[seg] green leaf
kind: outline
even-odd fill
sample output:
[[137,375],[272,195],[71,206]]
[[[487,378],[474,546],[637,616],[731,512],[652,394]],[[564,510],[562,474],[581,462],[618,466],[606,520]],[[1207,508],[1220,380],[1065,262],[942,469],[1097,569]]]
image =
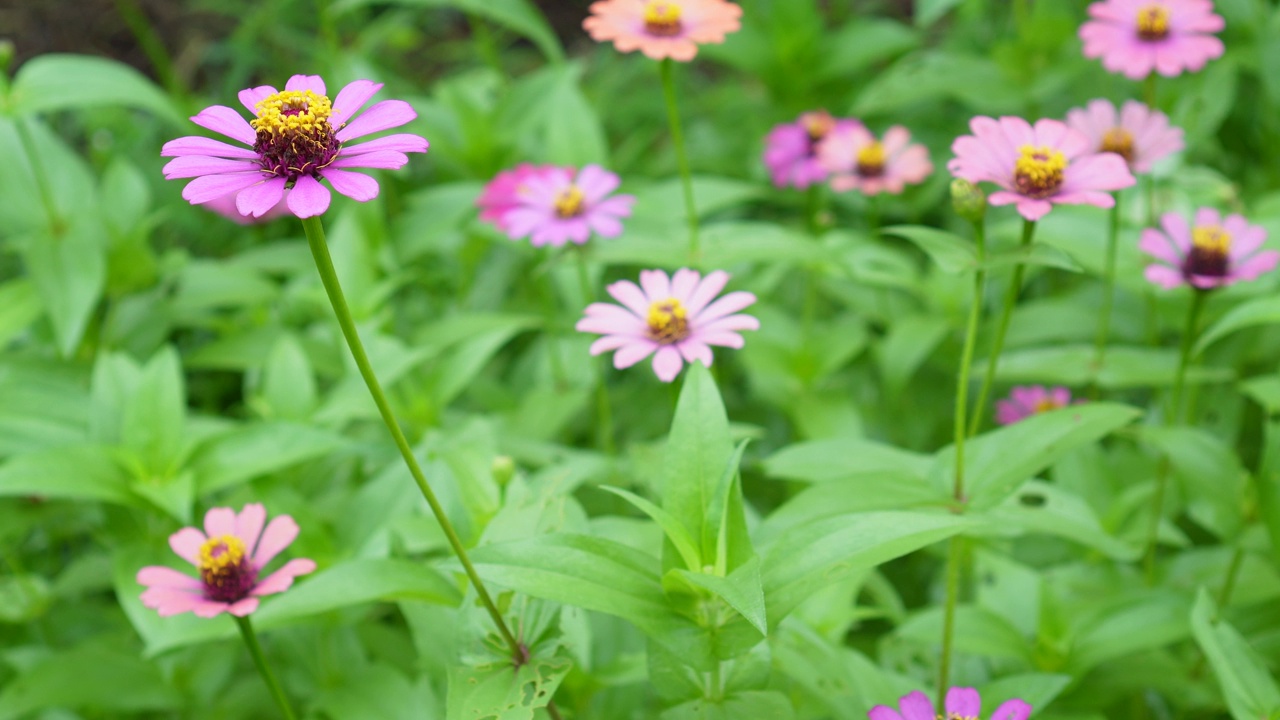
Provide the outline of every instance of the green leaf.
[[808,482],[824,482],[892,472],[923,476],[928,472],[931,462],[929,457],[875,441],[859,438],[840,438],[805,442],[784,447],[764,461],[765,472],[770,476],[783,479]]
[[1186,495],[1189,514],[1199,523],[1224,539],[1233,538],[1241,529],[1246,511],[1245,495],[1248,484],[1248,474],[1241,464],[1235,451],[1221,440],[1203,429],[1182,427],[1141,427],[1140,434],[1143,439],[1157,447],[1170,460],[1175,474],[1181,481]]
[[1136,597],[1131,594],[1112,599],[1105,611],[1092,614],[1084,624],[1077,629],[1071,642],[1068,663],[1063,671],[1079,677],[1101,664],[1144,650],[1163,648],[1187,638],[1191,632],[1188,624],[1189,602],[1179,595],[1147,593]]
[[1270,325],[1280,323],[1280,297],[1262,297],[1233,307],[1201,335],[1194,348],[1194,354],[1199,355],[1216,341],[1241,330],[1262,325]]
[[995,270],[1010,266],[1021,265],[1050,267],[1075,272],[1083,272],[1083,268],[1072,256],[1062,249],[1046,243],[1035,242],[1028,246],[1019,247],[1006,251],[992,253],[983,265],[986,270]]
[[531,40],[550,61],[557,62],[564,60],[564,52],[554,32],[541,12],[528,0],[389,0],[341,0],[330,7],[329,11],[336,14],[374,4],[389,4],[410,7],[451,7],[467,13],[475,14],[498,23]]
[[25,331],[41,314],[43,309],[36,286],[29,278],[16,278],[0,284],[0,347],[6,346],[16,337]]
[[120,430],[122,443],[141,464],[140,470],[146,474],[145,479],[170,477],[176,470],[187,441],[185,432],[186,416],[185,384],[180,361],[174,348],[166,347],[156,353],[142,370],[128,397],[124,401]]
[[685,528],[700,546],[700,556],[704,561],[717,555],[716,539],[709,525],[707,516],[733,454],[727,416],[717,388],[709,370],[700,363],[693,363],[685,373],[684,382],[666,448],[662,490],[663,508]]
[[135,69],[118,61],[93,56],[65,54],[43,54],[23,64],[16,74],[5,109],[7,114],[16,115],[107,106],[126,106],[146,110],[175,125],[180,125],[185,121],[166,94]]
[[474,667],[462,665],[450,669],[446,720],[532,720],[537,715],[536,710],[544,707],[550,702],[561,682],[572,668],[572,662],[566,658],[536,658],[514,670],[510,664],[498,663]]
[[21,625],[34,621],[45,614],[54,598],[48,581],[41,576],[30,574],[8,575],[0,577],[0,623]]
[[881,232],[886,235],[901,237],[911,242],[928,254],[941,270],[947,273],[956,274],[975,271],[978,266],[976,248],[973,241],[961,237],[952,233],[925,226],[898,225],[883,228]]
[[839,515],[884,510],[900,510],[948,507],[952,501],[950,494],[936,487],[922,476],[898,471],[887,470],[879,472],[857,475],[816,485],[802,491],[768,516],[757,533],[758,540],[763,543],[768,542],[792,528]]
[[824,81],[835,80],[846,80],[852,75],[877,63],[917,47],[921,41],[918,34],[904,24],[891,20],[860,16],[855,20],[847,23],[836,32],[824,34],[825,51],[819,54],[820,61],[814,72],[815,79]]
[[753,558],[726,577],[717,576],[702,572],[690,571],[678,568],[670,571],[664,579],[664,586],[670,586],[670,579],[676,578],[691,587],[699,588],[721,598],[744,618],[764,636],[768,636],[768,628],[759,559]]
[[[1001,356],[996,378],[1003,382],[1075,385],[1087,385],[1093,380],[1092,366],[1096,351],[1093,345],[1077,344],[1007,351]],[[1108,350],[1103,367],[1096,378],[1100,387],[1111,389],[1170,386],[1174,383],[1178,361],[1176,349],[1113,346]],[[1229,368],[1194,367],[1188,370],[1186,381],[1190,383],[1216,382],[1231,379],[1235,373]],[[985,361],[975,363],[974,372],[981,373],[985,368]]]
[[1002,504],[984,512],[971,514],[989,521],[989,531],[994,534],[1004,534],[1013,531],[1054,535],[1066,538],[1099,551],[1116,560],[1133,561],[1141,555],[1141,548],[1124,542],[1112,536],[1105,530],[1091,507],[1080,498],[1054,485],[1037,481],[1032,481],[1025,484]]
[[1018,112],[1024,102],[1025,91],[1013,83],[999,65],[989,58],[934,50],[907,55],[863,86],[853,107],[856,116],[888,115],[912,105],[932,103],[949,98],[961,101],[970,107],[989,113]]
[[543,126],[544,138],[542,150],[542,156],[545,161],[553,164],[580,167],[590,164],[609,165],[608,143],[600,116],[579,87],[581,68],[575,64],[566,72],[562,73],[555,87],[547,97],[548,111]]
[[1280,412],[1280,375],[1269,375],[1252,378],[1240,383],[1240,390],[1262,406],[1269,415],[1275,415]]
[[[1032,663],[1032,652],[1030,643],[1015,627],[1002,617],[984,608],[970,605],[962,605],[956,608],[954,635],[955,649],[962,653],[1018,661],[1026,666]],[[945,610],[941,607],[932,607],[916,615],[898,628],[897,634],[931,649],[940,644]]]
[[1262,521],[1271,541],[1271,558],[1280,566],[1280,422],[1270,421],[1265,426],[1265,443],[1261,465],[1258,471],[1257,481],[1259,509]]
[[297,338],[290,332],[280,336],[267,358],[262,371],[261,392],[260,396],[264,413],[272,417],[295,421],[305,421],[318,404],[318,391],[315,376],[310,361]]
[[190,461],[190,466],[196,471],[198,488],[201,494],[209,493],[277,472],[293,465],[343,451],[349,443],[341,436],[312,426],[273,421],[253,423],[210,440],[197,449]]
[[104,640],[94,640],[69,650],[52,654],[7,683],[0,695],[0,720],[17,720],[36,710],[48,708],[71,708],[92,713],[125,713],[136,716],[154,713],[176,713],[182,706],[182,696],[167,683],[158,667],[139,658],[135,650],[116,647]]
[[734,693],[721,700],[709,700],[701,699],[682,704],[661,713],[661,720],[743,720],[747,718],[767,718],[771,720],[794,720],[795,712],[791,702],[785,695],[774,691],[749,691],[738,693]]
[[660,507],[651,502],[624,489],[600,485],[600,489],[622,497],[658,523],[667,538],[676,548],[689,570],[700,570],[703,564],[699,549],[690,536],[687,529],[672,516]]
[[54,330],[58,349],[64,357],[72,355],[78,346],[105,287],[106,277],[105,245],[101,235],[102,229],[86,219],[81,218],[70,223],[59,237],[37,236],[30,239],[23,254],[27,270],[39,293]]
[[915,7],[915,20],[917,27],[924,28],[930,27],[944,15],[959,4],[963,0],[919,0]]
[[1233,627],[1219,618],[1219,611],[1205,589],[1201,588],[1191,615],[1191,627],[1195,638],[1213,670],[1232,716],[1236,720],[1252,720],[1275,717],[1280,711],[1280,689],[1268,671],[1266,661]]
[[17,456],[0,465],[0,496],[31,496],[75,500],[104,501],[122,505],[137,505],[137,500],[128,488],[128,476],[117,463],[110,449],[96,445],[72,445]]

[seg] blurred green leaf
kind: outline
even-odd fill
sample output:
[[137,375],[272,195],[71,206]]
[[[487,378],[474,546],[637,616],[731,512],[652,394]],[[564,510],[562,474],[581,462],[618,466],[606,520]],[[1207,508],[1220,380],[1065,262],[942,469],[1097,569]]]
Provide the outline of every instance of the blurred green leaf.
[[158,118],[175,125],[185,124],[182,115],[164,92],[135,69],[115,60],[87,55],[59,54],[45,54],[29,60],[20,67],[14,79],[5,107],[6,114],[18,116],[27,114],[121,105],[149,111]]
[[472,720],[476,718],[491,718],[495,720],[532,720],[536,715],[536,709],[545,707],[551,700],[560,684],[573,666],[567,658],[535,658],[528,663],[517,668],[504,664],[494,664],[475,667],[459,666],[450,671],[447,720]]
[[927,253],[940,269],[948,273],[972,272],[977,269],[977,256],[974,242],[949,232],[923,226],[906,226],[900,225],[883,228],[881,232],[886,235],[901,237],[911,242]]
[[1236,720],[1252,720],[1275,717],[1280,711],[1280,688],[1268,671],[1266,662],[1250,644],[1231,625],[1220,619],[1218,609],[1206,590],[1201,588],[1191,615],[1191,625],[1196,641],[1212,667],[1232,716]]
[[[411,7],[453,8],[463,12],[473,14],[498,23],[531,40],[551,62],[558,62],[564,59],[563,50],[553,31],[540,11],[527,0],[390,0],[390,4]],[[327,9],[330,13],[339,14],[379,2],[384,4],[387,0],[339,0]]]
[[105,640],[96,640],[51,655],[7,684],[0,694],[0,720],[17,720],[38,709],[55,708],[71,708],[91,712],[143,713],[173,711],[181,707],[182,697],[166,681],[157,667],[140,659],[136,651]]
[[1219,340],[1241,330],[1262,325],[1272,325],[1280,323],[1280,298],[1272,297],[1263,297],[1240,304],[1233,307],[1204,332],[1197,341],[1193,351],[1195,355],[1201,354],[1210,346]]

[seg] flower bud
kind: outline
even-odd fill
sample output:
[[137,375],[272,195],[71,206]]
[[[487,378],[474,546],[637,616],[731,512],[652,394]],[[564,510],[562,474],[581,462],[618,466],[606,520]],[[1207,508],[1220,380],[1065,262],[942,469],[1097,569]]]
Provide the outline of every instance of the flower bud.
[[501,455],[493,458],[491,470],[494,479],[500,487],[504,487],[509,483],[516,473],[516,466],[514,461],[510,456]]
[[987,201],[986,196],[978,186],[966,180],[957,178],[953,180],[950,187],[953,207],[956,213],[963,218],[975,223],[983,221],[987,208]]

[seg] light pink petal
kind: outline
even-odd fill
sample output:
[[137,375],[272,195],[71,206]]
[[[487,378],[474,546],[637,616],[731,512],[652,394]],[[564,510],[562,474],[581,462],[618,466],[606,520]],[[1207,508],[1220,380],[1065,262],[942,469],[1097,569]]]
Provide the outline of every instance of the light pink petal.
[[209,538],[216,538],[222,536],[234,536],[236,528],[236,513],[230,508],[212,508],[206,514],[204,524],[206,533]]
[[408,103],[400,100],[385,100],[375,104],[336,133],[336,138],[343,142],[376,132],[404,125],[417,117],[416,113]]
[[1242,280],[1253,280],[1261,275],[1274,269],[1280,259],[1280,252],[1270,250],[1261,252],[1245,261],[1235,268],[1234,275]]
[[705,366],[710,367],[713,361],[713,353],[709,346],[695,338],[690,338],[674,345],[680,354],[685,361],[691,364],[697,361],[701,361]]
[[611,215],[600,213],[590,213],[585,219],[592,231],[603,238],[613,238],[622,234],[623,230],[623,226],[621,222]]
[[650,302],[659,302],[671,297],[671,291],[670,280],[667,274],[661,270],[645,270],[640,273],[641,286]]
[[262,180],[261,167],[257,162],[242,160],[189,155],[178,157],[168,162],[163,168],[163,172],[166,179],[178,179],[191,178],[209,175],[240,173],[248,172],[257,173],[256,177]]
[[875,705],[868,713],[869,720],[903,720],[902,717],[895,709],[882,705]]
[[673,346],[662,346],[654,356],[653,365],[654,371],[658,378],[664,382],[671,382],[679,373],[683,366],[683,361],[679,352]]
[[614,357],[614,367],[620,370],[627,368],[633,365],[647,357],[659,348],[658,344],[648,340],[634,339],[632,343],[619,348]]
[[249,148],[237,147],[214,139],[196,136],[187,136],[170,141],[164,144],[161,153],[161,157],[178,157],[192,155],[235,158],[240,159],[257,159],[259,154]]
[[716,331],[714,332],[698,332],[698,339],[709,346],[715,346],[726,347],[734,349],[739,349],[743,347],[745,343],[744,339],[737,332],[729,331]]
[[250,591],[253,596],[261,596],[283,592],[291,586],[295,577],[313,572],[316,568],[316,563],[309,559],[292,559],[279,569],[261,581]]
[[1161,225],[1182,255],[1188,253],[1192,245],[1191,230],[1186,218],[1179,213],[1170,212],[1161,217]]
[[191,611],[207,602],[201,594],[166,588],[152,588],[142,593],[140,598],[144,606],[156,610],[161,617],[167,617]]
[[904,720],[935,720],[934,707],[928,697],[922,691],[914,691],[900,699],[899,706]]
[[719,270],[707,274],[693,291],[685,305],[689,316],[693,317],[698,316],[701,312],[725,286],[730,278],[729,273]]
[[247,110],[256,116],[258,115],[257,103],[272,95],[279,93],[274,87],[264,85],[253,88],[246,89],[239,92],[238,97]]
[[749,292],[737,291],[724,296],[719,299],[694,316],[698,324],[709,323],[715,320],[729,315],[745,308],[755,303],[757,299],[755,295]]
[[258,607],[260,602],[257,597],[249,597],[243,599],[228,606],[227,611],[230,614],[237,617],[244,617],[255,611]]
[[268,524],[252,557],[252,562],[256,567],[261,568],[267,564],[277,555],[292,543],[299,533],[299,528],[295,521],[288,515],[282,515],[276,517]]
[[288,208],[299,218],[305,218],[323,214],[329,207],[331,199],[330,191],[309,175],[305,175],[298,178],[292,190],[288,195],[287,204]]
[[250,146],[254,145],[256,138],[256,132],[242,116],[231,108],[224,106],[216,105],[205,109],[195,116],[189,118],[197,125],[232,138]]
[[236,519],[236,527],[235,534],[245,544],[246,554],[251,557],[261,534],[266,518],[266,509],[261,503],[251,503],[244,506]]
[[588,165],[581,170],[577,177],[576,184],[583,192],[585,201],[589,204],[594,204],[618,188],[620,181],[617,175],[607,171],[597,165]]
[[406,154],[397,151],[385,150],[383,151],[376,151],[349,157],[344,154],[329,165],[330,168],[364,168],[387,169],[399,169],[409,162]]
[[739,314],[721,318],[704,325],[699,324],[698,333],[713,333],[729,331],[734,332],[748,330],[758,330],[760,325],[758,319],[752,316]]
[[632,212],[632,207],[635,201],[635,197],[628,195],[617,195],[603,200],[596,204],[592,209],[593,214],[607,214],[622,217],[629,217]]
[[323,172],[325,178],[337,192],[361,202],[367,202],[377,197],[379,193],[379,186],[376,180],[365,174],[339,170],[329,169]]
[[264,177],[260,174],[242,173],[223,175],[209,175],[196,178],[185,186],[182,193],[182,197],[192,204],[200,204],[226,196],[262,182]]
[[1232,240],[1230,254],[1231,260],[1239,260],[1250,255],[1263,245],[1267,236],[1266,230],[1260,227],[1247,226],[1242,230],[1232,233]]
[[1110,208],[1115,206],[1115,198],[1109,193],[1096,190],[1080,190],[1068,192],[1061,192],[1051,197],[1050,202],[1057,204],[1085,204],[1103,208]]
[[647,316],[650,306],[650,302],[639,287],[630,281],[623,280],[611,284],[606,287],[607,292],[631,311],[638,317],[643,318]]
[[326,85],[320,76],[316,75],[294,75],[287,81],[285,90],[290,91],[304,91],[309,90],[318,95],[326,95]]
[[687,305],[690,299],[690,295],[697,286],[701,276],[698,272],[687,268],[683,268],[676,271],[672,277],[671,286],[672,297],[676,298]]
[[1180,271],[1165,265],[1150,265],[1146,267],[1144,274],[1147,280],[1166,289],[1173,289],[1187,283]]
[[1173,266],[1180,266],[1184,258],[1183,254],[1172,244],[1166,235],[1152,228],[1143,229],[1139,245],[1140,250]]
[[948,690],[945,699],[945,709],[948,714],[955,714],[961,717],[979,717],[981,708],[981,700],[978,692],[975,688],[953,687]]
[[332,126],[338,129],[344,124],[375,94],[384,86],[380,83],[376,83],[368,80],[356,80],[344,87],[332,101],[332,111],[329,119]]
[[139,570],[136,576],[137,582],[143,586],[192,591],[202,591],[203,583],[197,578],[182,573],[169,567],[161,566],[148,566]]
[[596,340],[590,347],[589,354],[594,356],[615,350],[625,346],[636,342],[635,336],[621,335],[607,335]]
[[230,606],[228,603],[207,600],[203,600],[196,603],[192,609],[192,611],[196,616],[204,618],[212,618],[228,610]]
[[1111,153],[1099,153],[1076,158],[1068,167],[1064,174],[1064,179],[1060,192],[1065,193],[1086,190],[1104,190],[1109,191],[1123,189],[1137,183],[1122,156]]
[[999,706],[991,717],[991,720],[1026,720],[1030,715],[1032,708],[1028,703],[1020,699],[1015,698],[1007,701]]
[[200,547],[206,542],[207,538],[198,528],[186,527],[171,535],[169,539],[170,546],[176,554],[194,565],[198,564]]
[[373,152],[391,150],[405,153],[412,152],[426,152],[429,146],[428,140],[420,136],[407,133],[400,133],[386,136],[352,146],[344,146],[340,157],[347,158]]
[[285,177],[276,177],[259,185],[253,186],[242,191],[237,195],[235,201],[237,211],[243,216],[250,216],[259,218],[274,208],[281,202],[287,181]]

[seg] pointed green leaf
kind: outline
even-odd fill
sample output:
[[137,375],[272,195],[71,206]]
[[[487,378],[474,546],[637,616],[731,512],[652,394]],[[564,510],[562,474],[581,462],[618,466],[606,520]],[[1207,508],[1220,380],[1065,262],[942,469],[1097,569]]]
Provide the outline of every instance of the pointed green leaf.
[[700,569],[703,564],[698,550],[686,530],[677,520],[664,510],[651,502],[626,490],[609,486],[599,486],[602,490],[615,494],[629,502],[659,524],[666,536],[676,548],[685,562],[688,569],[695,570]]
[[897,225],[882,229],[882,234],[900,237],[910,241],[930,256],[940,269],[947,273],[954,274],[976,271],[978,263],[975,244],[971,241],[949,232],[926,226]]
[[709,533],[706,516],[733,453],[727,416],[717,388],[709,370],[700,363],[693,363],[687,370],[665,452],[665,470],[662,490],[663,508],[685,527],[700,546],[700,557],[706,559],[716,556],[715,535]]
[[1229,624],[1219,618],[1219,611],[1206,590],[1201,588],[1191,615],[1192,633],[1213,670],[1232,716],[1236,720],[1253,720],[1276,717],[1280,710],[1280,688],[1268,671],[1266,662],[1252,646]]

